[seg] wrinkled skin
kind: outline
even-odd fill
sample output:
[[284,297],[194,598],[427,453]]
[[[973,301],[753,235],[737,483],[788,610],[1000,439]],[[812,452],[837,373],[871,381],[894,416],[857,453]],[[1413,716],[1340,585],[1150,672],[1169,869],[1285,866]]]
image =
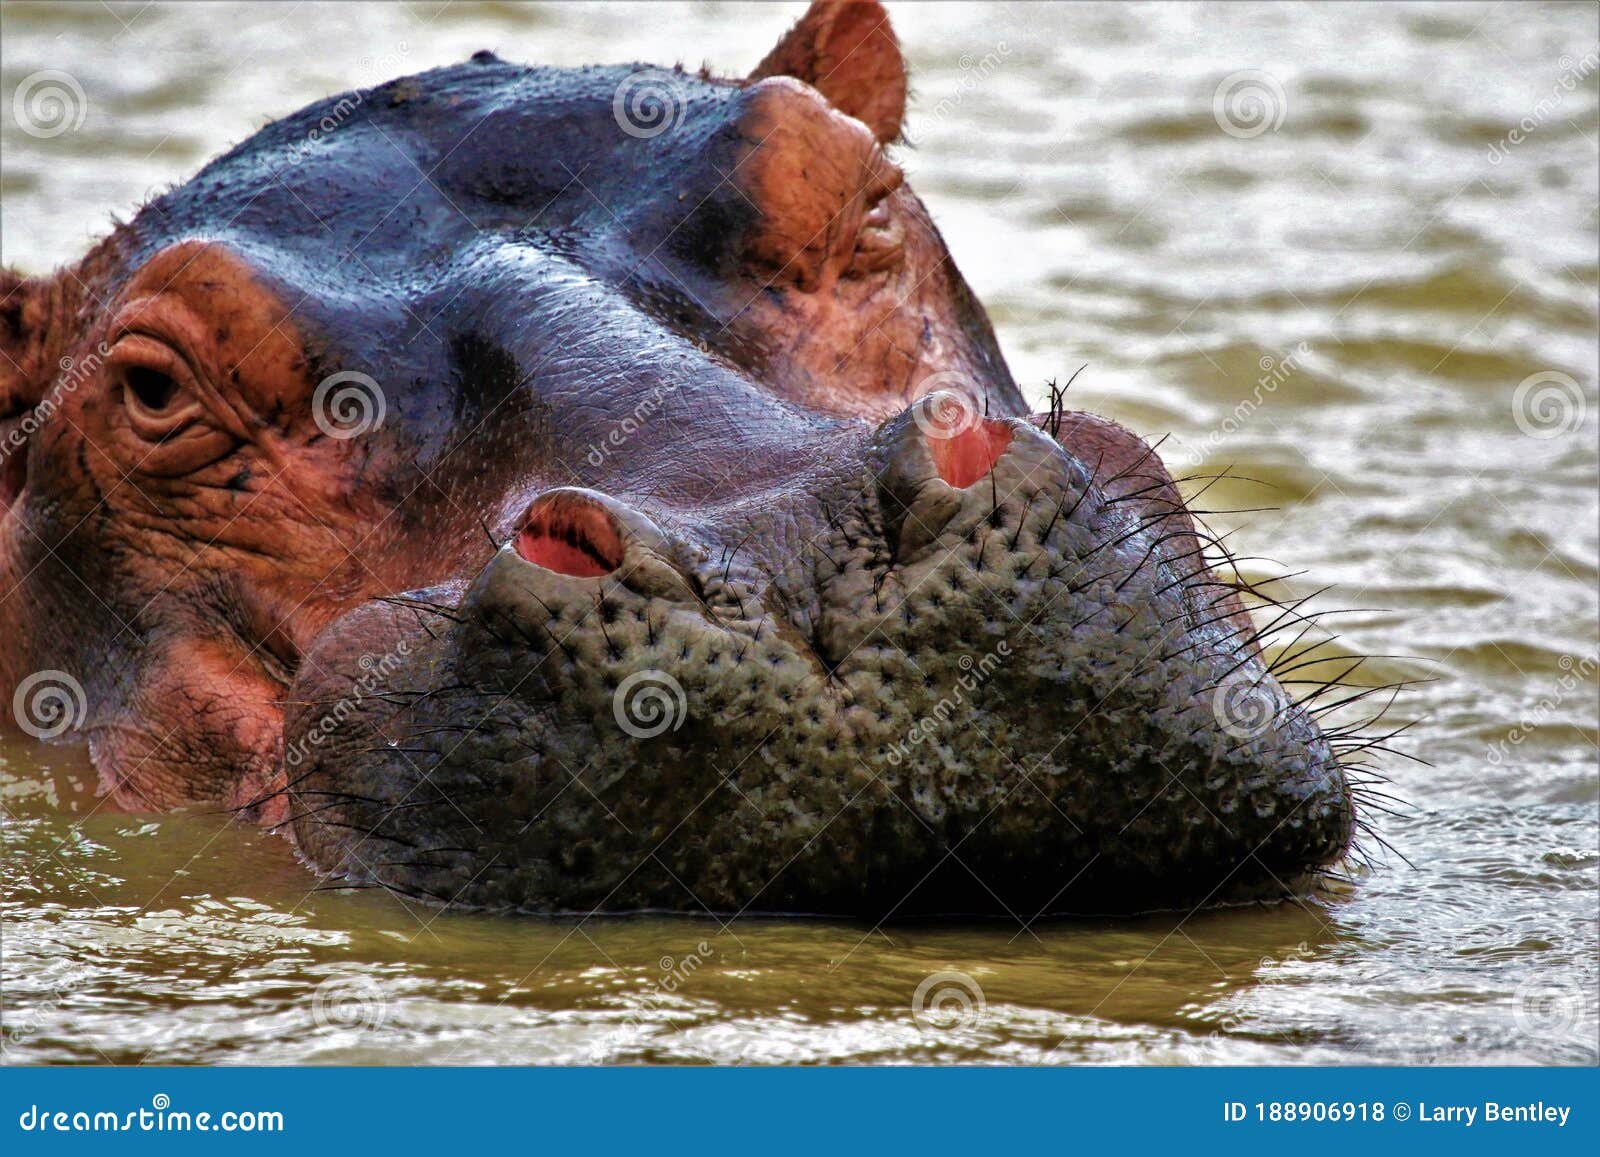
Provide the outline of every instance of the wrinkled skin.
[[[1147,445],[1115,424],[1072,412],[1030,417],[982,312],[888,153],[905,109],[905,69],[881,8],[820,3],[744,81],[616,68],[529,70],[485,55],[330,101],[273,124],[143,210],[68,272],[0,281],[0,606],[0,684],[20,726],[34,672],[66,672],[84,689],[76,724],[115,803],[136,810],[219,805],[287,833],[318,871],[444,902],[498,909],[789,911],[868,915],[1127,910],[1304,891],[1350,843],[1351,790],[1327,740],[1268,673],[1239,597],[1214,574],[1177,492]],[[350,422],[335,393],[357,374],[377,385],[382,421]],[[667,125],[626,131],[639,84],[655,84]]]

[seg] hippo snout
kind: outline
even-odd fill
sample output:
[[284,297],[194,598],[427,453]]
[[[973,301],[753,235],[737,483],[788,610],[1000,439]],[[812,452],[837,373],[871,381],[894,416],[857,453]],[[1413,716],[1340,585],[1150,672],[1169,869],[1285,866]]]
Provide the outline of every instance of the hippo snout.
[[343,876],[449,901],[498,909],[796,911],[862,916],[1125,910],[1290,893],[1345,849],[1352,820],[1348,785],[1326,738],[1269,674],[1240,606],[1219,601],[1186,511],[1150,482],[1144,446],[1108,423],[1050,434],[1051,421],[985,417],[959,394],[933,393],[864,436],[833,473],[724,510],[685,512],[669,500],[557,487],[535,496],[489,565],[470,583],[369,608],[332,627],[307,660],[288,726],[289,743],[348,695],[352,649],[405,644],[407,657],[293,776],[299,844],[316,863]]

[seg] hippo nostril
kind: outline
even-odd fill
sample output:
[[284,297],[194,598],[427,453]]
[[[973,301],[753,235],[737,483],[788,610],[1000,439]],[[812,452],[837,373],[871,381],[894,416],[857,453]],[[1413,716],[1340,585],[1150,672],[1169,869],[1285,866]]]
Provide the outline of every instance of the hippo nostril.
[[[1008,464],[1019,457],[1036,465],[1045,454],[1030,432],[1010,419],[991,419],[981,414],[964,392],[933,390],[915,400],[907,409],[878,428],[868,448],[867,465],[875,477],[885,516],[884,531],[888,544],[898,559],[910,559],[939,536],[972,496],[964,493],[999,467],[1003,457]],[[1060,450],[1051,444],[1047,455],[1060,458]]]
[[548,570],[575,577],[600,577],[614,572],[623,560],[623,540],[613,515],[600,503],[580,493],[564,490],[547,492],[534,501],[525,516],[514,545],[516,552],[524,559]]
[[941,478],[952,488],[965,489],[988,474],[1011,443],[1014,434],[1008,424],[980,416],[969,410],[949,433],[929,432],[927,436],[931,458]]

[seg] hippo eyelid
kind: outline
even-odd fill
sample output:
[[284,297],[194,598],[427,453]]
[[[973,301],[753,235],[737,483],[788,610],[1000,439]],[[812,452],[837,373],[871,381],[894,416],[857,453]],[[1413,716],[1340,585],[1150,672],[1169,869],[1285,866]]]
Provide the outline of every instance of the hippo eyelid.
[[117,342],[110,355],[111,377],[133,433],[145,441],[161,441],[171,437],[198,419],[204,408],[194,388],[194,375],[186,360],[166,342],[146,334],[130,333]]

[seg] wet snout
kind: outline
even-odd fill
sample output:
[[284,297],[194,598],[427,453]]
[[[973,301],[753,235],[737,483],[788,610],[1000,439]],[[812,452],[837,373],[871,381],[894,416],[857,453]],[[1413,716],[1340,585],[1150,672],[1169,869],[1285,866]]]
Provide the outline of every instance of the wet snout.
[[[408,779],[448,829],[429,850],[430,890],[466,891],[490,907],[816,911],[862,915],[1110,910],[1294,891],[1346,845],[1351,815],[1341,772],[1312,720],[1287,702],[1236,625],[1197,610],[1205,562],[1173,532],[1177,517],[1026,419],[984,417],[957,394],[929,394],[864,439],[852,484],[835,494],[794,493],[736,521],[709,521],[576,488],[549,490],[530,503],[514,536],[465,593],[427,661],[430,681],[461,689],[482,713],[469,721],[447,694],[424,695],[385,726],[393,745],[439,752]],[[407,813],[388,813],[371,827],[405,826]],[[773,526],[804,526],[804,536],[764,534]]]

